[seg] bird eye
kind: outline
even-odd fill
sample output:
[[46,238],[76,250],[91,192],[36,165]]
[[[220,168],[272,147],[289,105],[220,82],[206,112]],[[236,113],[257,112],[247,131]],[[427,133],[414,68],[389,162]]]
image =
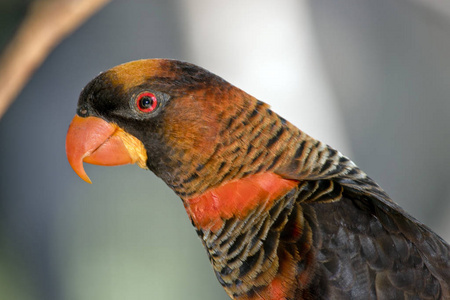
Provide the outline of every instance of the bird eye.
[[139,94],[136,99],[136,104],[138,108],[141,112],[147,113],[151,112],[157,107],[158,101],[156,97],[153,93],[148,92],[144,92],[140,94]]

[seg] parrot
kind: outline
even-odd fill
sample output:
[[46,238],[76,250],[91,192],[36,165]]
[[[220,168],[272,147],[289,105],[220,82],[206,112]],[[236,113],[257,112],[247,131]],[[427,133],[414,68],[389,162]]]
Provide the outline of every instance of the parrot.
[[191,222],[205,248],[216,277],[230,298],[240,300],[355,299],[450,299],[450,246],[439,236],[406,212],[389,197],[385,191],[348,158],[330,146],[310,136],[273,111],[268,104],[255,98],[216,75],[194,64],[171,59],[143,59],[121,64],[101,73],[86,85],[81,92],[76,111],[66,136],[66,152],[69,164],[80,178],[91,183],[82,163],[110,166],[133,164],[151,171],[180,197]]

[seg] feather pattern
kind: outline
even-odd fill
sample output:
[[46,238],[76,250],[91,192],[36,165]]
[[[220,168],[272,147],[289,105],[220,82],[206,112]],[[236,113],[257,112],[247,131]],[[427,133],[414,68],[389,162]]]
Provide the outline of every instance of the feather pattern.
[[[205,70],[191,64],[169,60],[141,60],[118,66],[98,76],[81,93],[78,110],[80,117],[94,116],[115,124],[142,143],[136,151],[145,151],[146,165],[182,198],[185,208],[205,247],[217,278],[231,298],[240,300],[265,299],[288,300],[311,299],[450,299],[450,246],[429,229],[402,210],[382,189],[350,160],[331,147],[309,136],[275,113],[267,105]],[[135,95],[144,91],[153,93],[161,104],[149,115],[138,114],[133,107]]]

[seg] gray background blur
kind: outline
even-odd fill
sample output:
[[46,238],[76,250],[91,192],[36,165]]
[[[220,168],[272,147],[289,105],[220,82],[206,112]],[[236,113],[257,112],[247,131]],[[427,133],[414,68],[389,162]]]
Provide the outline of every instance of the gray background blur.
[[[117,0],[112,2],[59,45],[35,74],[0,123],[0,299],[228,299],[216,280],[202,246],[190,224],[180,200],[154,175],[135,166],[108,168],[87,165],[86,169],[93,182],[90,186],[77,177],[66,161],[64,145],[66,131],[73,115],[81,88],[98,73],[120,63],[141,58],[164,57],[180,59],[201,65],[269,104],[279,113],[308,133],[330,144],[351,158],[389,193],[395,201],[446,239],[450,241],[450,188],[448,183],[450,164],[450,37],[449,4],[444,1],[403,0],[217,1],[133,1]],[[27,1],[1,0],[0,5],[0,46],[4,47],[25,13]]]

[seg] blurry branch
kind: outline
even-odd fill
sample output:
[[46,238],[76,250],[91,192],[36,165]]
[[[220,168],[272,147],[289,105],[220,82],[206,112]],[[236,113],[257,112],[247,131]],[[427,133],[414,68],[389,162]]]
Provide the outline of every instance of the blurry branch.
[[35,0],[30,6],[29,10],[24,20],[13,38],[4,50],[0,58],[0,119],[33,73],[41,64],[53,49],[64,37],[68,35],[81,25],[85,20],[111,0]]

